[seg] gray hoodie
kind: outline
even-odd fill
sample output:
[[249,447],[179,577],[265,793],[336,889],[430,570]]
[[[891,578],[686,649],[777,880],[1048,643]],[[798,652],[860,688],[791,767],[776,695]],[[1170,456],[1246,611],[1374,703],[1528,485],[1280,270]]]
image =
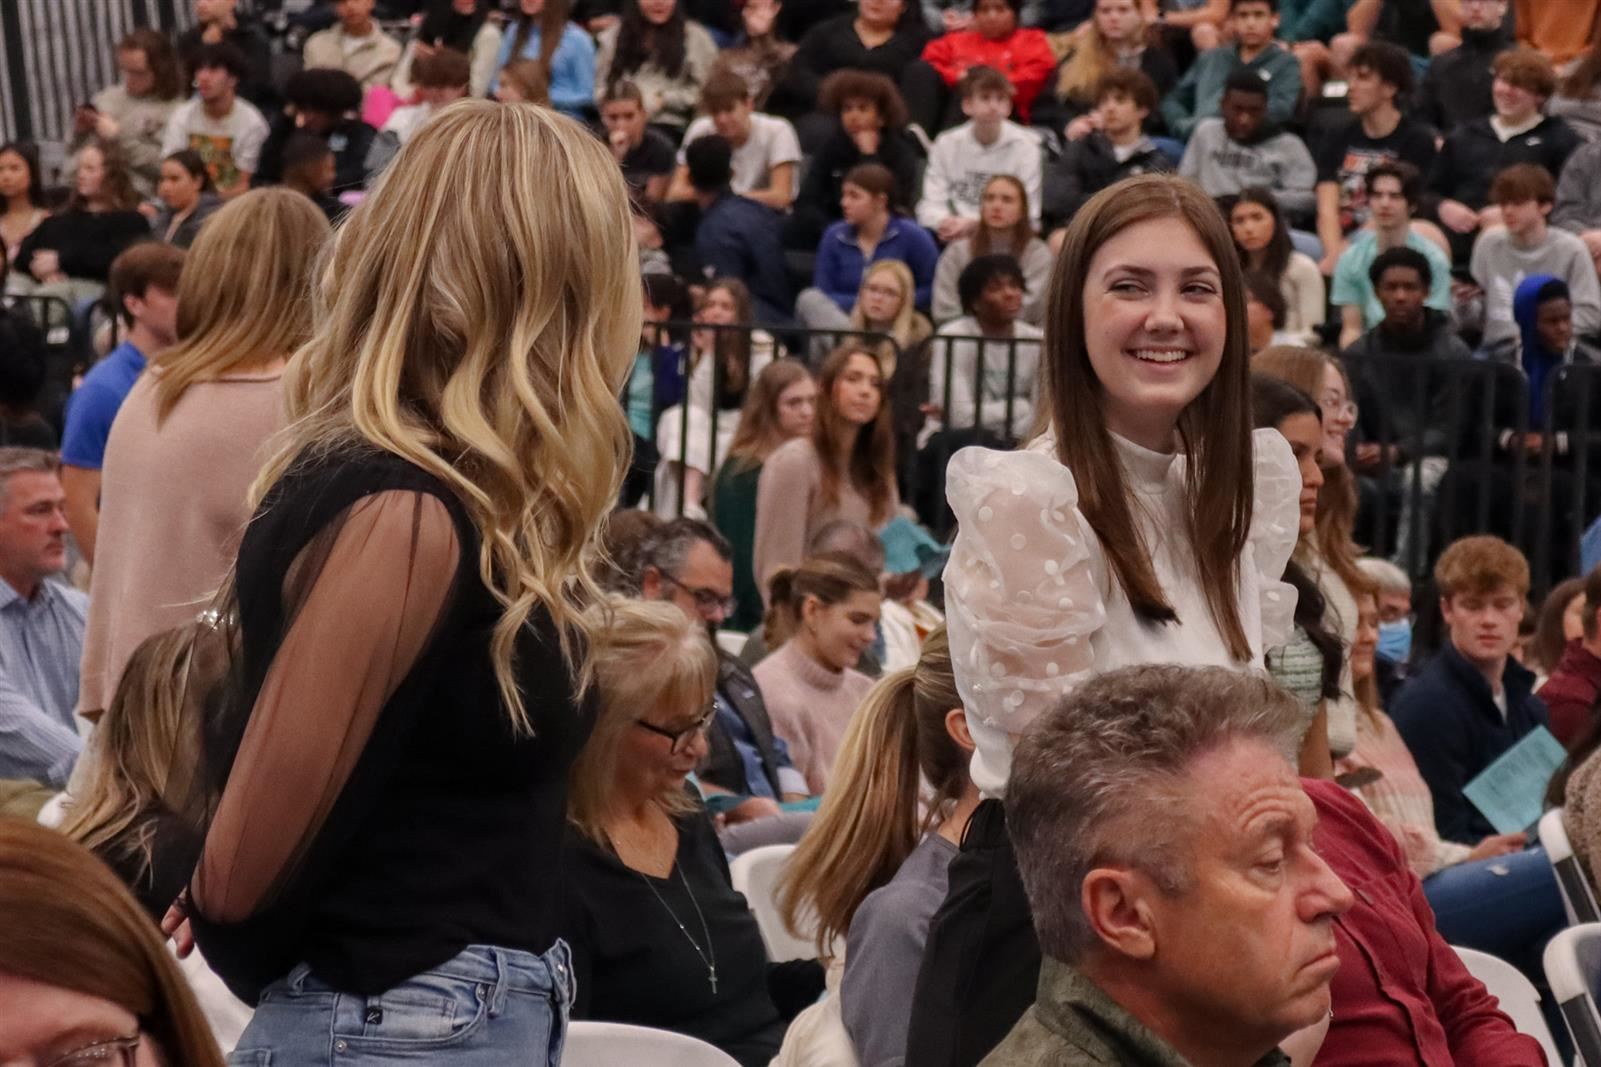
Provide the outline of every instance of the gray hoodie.
[[1316,166],[1305,144],[1291,132],[1264,129],[1266,135],[1249,144],[1233,141],[1226,132],[1223,119],[1214,117],[1200,120],[1191,136],[1180,166],[1180,174],[1195,181],[1212,197],[1234,195],[1249,187],[1265,187],[1273,192],[1286,212],[1293,216],[1311,215],[1315,210]]

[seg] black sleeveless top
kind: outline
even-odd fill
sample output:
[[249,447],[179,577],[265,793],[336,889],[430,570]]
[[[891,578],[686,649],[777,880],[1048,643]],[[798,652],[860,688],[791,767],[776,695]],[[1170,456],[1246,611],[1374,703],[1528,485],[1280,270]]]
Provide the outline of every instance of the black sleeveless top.
[[[271,491],[245,531],[237,560],[237,659],[204,742],[206,760],[220,777],[231,773],[245,724],[267,703],[262,684],[296,616],[287,598],[334,574],[311,573],[301,552],[341,526],[353,507],[374,494],[399,492],[422,504],[435,497],[448,512],[459,552],[447,595],[415,659],[404,666],[321,825],[298,845],[294,863],[273,880],[271,893],[242,921],[219,923],[194,915],[195,936],[209,963],[235,993],[253,1004],[262,988],[304,961],[318,978],[339,990],[368,995],[382,992],[478,943],[542,953],[556,938],[560,856],[565,826],[568,770],[594,721],[589,699],[581,705],[549,615],[537,611],[517,642],[516,671],[535,736],[517,737],[502,704],[490,654],[492,630],[502,611],[478,576],[478,535],[450,488],[421,469],[387,453],[347,451],[294,467]],[[339,598],[339,627],[382,627],[357,594]],[[249,790],[249,818],[272,820],[272,797]],[[330,706],[327,718],[336,721],[349,710]]]

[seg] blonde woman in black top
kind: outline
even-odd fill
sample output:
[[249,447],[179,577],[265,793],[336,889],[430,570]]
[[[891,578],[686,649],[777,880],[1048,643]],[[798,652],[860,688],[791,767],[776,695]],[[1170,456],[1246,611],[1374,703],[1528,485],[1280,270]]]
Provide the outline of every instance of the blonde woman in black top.
[[206,824],[187,891],[165,925],[188,918],[208,961],[236,994],[259,1008],[234,1052],[239,1062],[356,1067],[402,1061],[476,1065],[559,1064],[573,985],[568,948],[557,939],[558,853],[565,820],[568,770],[591,726],[589,646],[595,626],[580,609],[598,594],[583,553],[619,489],[629,435],[617,398],[639,336],[641,299],[626,189],[607,150],[579,125],[542,108],[468,101],[444,109],[416,132],[376,188],[337,233],[318,288],[318,328],[285,375],[290,423],[252,493],[258,503],[217,618],[236,655],[202,733],[190,741],[200,766],[187,796],[168,786],[185,817]]

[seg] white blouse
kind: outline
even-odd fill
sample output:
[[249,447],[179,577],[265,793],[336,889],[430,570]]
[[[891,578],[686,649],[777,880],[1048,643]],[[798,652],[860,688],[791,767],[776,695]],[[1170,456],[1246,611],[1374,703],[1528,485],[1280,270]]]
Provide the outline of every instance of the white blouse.
[[947,494],[960,528],[945,572],[947,627],[956,682],[976,748],[971,767],[972,778],[986,797],[1003,794],[1016,737],[1078,682],[1094,673],[1147,662],[1260,669],[1266,649],[1283,644],[1291,634],[1296,594],[1281,578],[1297,542],[1300,474],[1287,441],[1274,429],[1255,430],[1253,512],[1247,543],[1241,555],[1237,595],[1241,622],[1252,649],[1248,662],[1234,661],[1218,632],[1200,584],[1194,554],[1186,537],[1186,457],[1152,452],[1113,435],[1127,488],[1135,499],[1134,519],[1149,553],[1154,572],[1180,622],[1153,624],[1137,616],[1106,560],[1097,535],[1079,510],[1075,478],[1056,458],[1054,434],[1047,433],[1023,450],[1010,453],[969,447],[956,454],[949,465]]

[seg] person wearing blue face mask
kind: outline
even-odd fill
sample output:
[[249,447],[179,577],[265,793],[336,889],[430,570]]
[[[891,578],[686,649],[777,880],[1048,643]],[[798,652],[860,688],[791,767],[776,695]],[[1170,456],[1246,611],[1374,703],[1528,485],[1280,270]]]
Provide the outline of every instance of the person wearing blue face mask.
[[1365,558],[1358,561],[1358,566],[1375,584],[1377,590],[1378,618],[1375,675],[1382,702],[1387,705],[1394,692],[1406,680],[1411,653],[1413,626],[1411,581],[1403,570],[1388,561],[1375,558]]

